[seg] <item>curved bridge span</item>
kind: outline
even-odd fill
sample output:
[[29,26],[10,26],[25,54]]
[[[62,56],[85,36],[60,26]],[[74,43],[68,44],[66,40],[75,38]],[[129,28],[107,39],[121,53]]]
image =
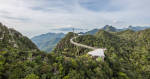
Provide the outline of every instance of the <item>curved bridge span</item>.
[[106,49],[104,48],[97,48],[86,45],[75,42],[73,40],[77,38],[78,37],[80,36],[77,36],[70,39],[70,41],[71,43],[79,47],[87,48],[88,49],[92,49],[93,51],[88,52],[89,55],[94,56],[100,57],[104,58],[105,57],[104,52]]

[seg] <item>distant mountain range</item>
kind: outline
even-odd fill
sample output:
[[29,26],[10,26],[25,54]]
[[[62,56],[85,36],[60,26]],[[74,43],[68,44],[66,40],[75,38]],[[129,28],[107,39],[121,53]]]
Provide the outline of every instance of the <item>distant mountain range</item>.
[[125,30],[128,29],[135,31],[146,30],[144,29],[150,28],[150,26],[146,26],[140,27],[142,26],[130,26],[127,28],[125,28]]
[[64,33],[46,33],[48,34],[44,34],[37,36],[36,36],[30,39],[38,46],[38,47],[40,50],[48,52],[52,51],[52,50],[56,45],[65,35]]
[[[118,32],[130,29],[130,30],[137,31],[144,30],[150,28],[150,26],[142,26],[144,27],[138,26],[130,26],[127,28],[118,29],[114,27],[109,25],[106,25],[102,28],[100,29],[110,32]],[[85,33],[86,34],[91,34],[91,35],[95,34],[100,30],[98,29],[94,29],[92,30],[91,30]]]
[[[53,50],[53,49],[57,44],[65,35],[64,33],[46,33],[48,34],[44,34],[37,36],[36,36],[30,39],[38,46],[39,50],[40,49],[44,51],[49,52]],[[114,27],[109,25],[106,25],[102,28],[101,29],[109,32],[118,32],[130,29],[131,30],[136,31],[143,30],[149,28],[150,28],[150,27],[146,26],[142,27],[138,26],[129,26],[128,28],[118,29]],[[91,30],[87,32],[83,33],[85,32],[79,32],[82,34],[88,34],[93,35],[97,33],[100,29],[92,29],[94,30]],[[73,29],[71,28],[66,28],[62,29],[58,29],[64,31],[69,31],[67,30],[71,31]],[[80,30],[83,30],[81,29],[77,28]]]
[[[117,30],[112,27],[108,26],[101,29],[94,35],[83,35],[79,36],[76,33],[70,32],[66,34],[60,33],[51,33],[43,34],[32,39],[37,42],[38,40],[38,44],[48,48],[49,50],[50,46],[47,45],[57,44],[58,45],[51,47],[55,49],[53,49],[53,53],[48,54],[42,51],[40,51],[32,41],[14,29],[8,28],[4,25],[0,23],[0,79],[150,79],[150,42],[150,29],[146,29],[141,31],[135,31],[128,29],[123,31],[117,32],[112,32]],[[89,46],[95,47],[100,49],[104,48],[108,49],[105,51],[104,58],[96,55],[96,56],[89,55],[88,52],[93,51],[93,50],[82,47],[77,46],[72,44],[69,40],[75,36],[78,36],[74,41],[75,42]],[[57,43],[55,42],[59,41],[56,39],[62,39]],[[100,51],[94,53],[101,53]],[[108,31],[103,30],[104,28]]]

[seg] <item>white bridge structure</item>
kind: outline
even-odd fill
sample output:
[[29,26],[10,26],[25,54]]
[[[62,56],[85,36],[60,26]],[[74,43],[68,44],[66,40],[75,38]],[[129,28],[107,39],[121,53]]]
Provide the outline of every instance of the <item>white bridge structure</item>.
[[101,57],[103,60],[105,56],[104,51],[107,49],[95,49],[95,50],[88,52],[88,54],[94,57]]
[[[107,48],[97,48],[86,45],[75,42],[73,40],[79,37],[80,36],[83,36],[80,34],[78,34],[78,36],[74,36],[74,37],[70,39],[70,42],[76,46],[85,48],[93,50],[93,51],[88,52],[88,54],[92,56],[93,57],[102,57],[100,58],[104,59],[105,55],[104,53],[106,49]],[[74,28],[73,31],[74,33]]]

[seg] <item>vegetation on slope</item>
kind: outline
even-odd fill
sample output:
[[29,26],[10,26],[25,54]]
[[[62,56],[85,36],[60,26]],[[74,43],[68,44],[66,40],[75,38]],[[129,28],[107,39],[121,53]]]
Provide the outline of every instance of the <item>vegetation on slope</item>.
[[106,57],[105,59],[105,63],[106,61],[108,65],[109,64],[110,69],[112,69],[113,77],[119,79],[120,79],[120,76],[124,78],[123,79],[143,79],[148,79],[150,74],[149,72],[150,70],[150,63],[149,59],[150,55],[149,46],[150,41],[149,36],[150,31],[148,28],[147,30],[136,32],[131,31],[129,30],[117,33],[112,33],[112,34],[102,30],[99,30],[95,36],[90,35],[84,36],[80,36],[78,40],[76,41],[78,42],[89,45],[94,46],[101,48],[104,47],[108,49],[105,52]]
[[[60,33],[46,33],[48,34],[44,34],[37,36],[36,36],[30,39],[38,46],[38,47],[40,50],[48,52],[51,52],[59,42],[65,35],[66,34]],[[134,26],[129,26],[128,28],[118,29],[114,27],[109,25],[106,25],[101,29],[106,31],[109,32],[114,32],[112,33],[117,32],[118,34],[124,32],[122,31],[127,31],[131,30],[138,31],[143,30],[147,28],[150,28],[148,27],[141,27],[137,26],[133,27]],[[87,35],[92,35],[96,34],[99,30],[100,29],[93,29],[89,31],[84,33],[82,32],[79,33],[86,35],[89,34]],[[125,36],[127,37],[129,35],[126,34]]]
[[54,50],[54,52],[62,55],[69,56],[73,57],[78,56],[87,52],[88,51],[90,50],[84,48],[78,47],[70,43],[70,39],[74,37],[75,36],[76,36],[78,35],[71,32],[69,33],[59,42]]
[[21,34],[15,30],[11,28],[7,28],[7,27],[1,24],[0,25],[0,39],[1,37],[0,42],[0,47],[6,48],[10,47],[11,48],[15,48],[23,50],[38,50],[37,46],[33,43],[32,42],[31,40]]
[[[78,48],[70,43],[70,39],[75,35],[77,35],[72,33],[68,33],[58,44],[53,52],[48,54],[40,51],[30,51],[35,48],[33,44],[33,48],[30,48],[30,45],[28,45],[28,42],[22,42],[21,41],[22,45],[26,44],[26,48],[21,48],[18,44],[18,48],[12,47],[7,41],[7,40],[11,39],[8,33],[8,37],[6,41],[1,42],[0,47],[1,48],[0,53],[0,79],[150,79],[150,47],[149,49],[150,41],[150,31],[149,29],[141,31],[140,31],[138,32],[130,33],[128,34],[132,34],[136,37],[125,36],[125,35],[129,35],[124,32],[123,33],[118,35],[117,33],[111,33],[101,30],[96,34],[94,35],[89,35],[81,36],[75,40],[73,41],[76,41],[80,43],[89,45],[97,47],[104,47],[108,49],[105,52],[106,57],[105,57],[104,61],[98,61],[91,57],[86,54],[89,50],[82,48]],[[20,37],[16,37],[17,40]],[[28,41],[27,39],[23,41]],[[3,32],[3,30],[0,31],[1,32]],[[24,50],[29,50],[27,51]]]

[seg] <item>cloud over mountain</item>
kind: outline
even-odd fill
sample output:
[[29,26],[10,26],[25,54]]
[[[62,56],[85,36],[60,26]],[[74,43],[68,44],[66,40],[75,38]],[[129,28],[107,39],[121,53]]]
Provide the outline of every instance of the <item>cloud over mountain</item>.
[[20,31],[24,34],[30,37],[36,35],[47,32],[54,31],[51,29],[55,29],[66,26],[71,25],[77,28],[81,27],[82,28],[87,28],[92,29],[90,28],[105,26],[103,25],[110,24],[120,26],[125,27],[123,26],[134,25],[149,25],[150,15],[149,16],[150,12],[149,8],[150,6],[150,1],[148,0],[1,0],[0,3],[0,22],[2,22],[10,27],[16,28],[16,29]]

